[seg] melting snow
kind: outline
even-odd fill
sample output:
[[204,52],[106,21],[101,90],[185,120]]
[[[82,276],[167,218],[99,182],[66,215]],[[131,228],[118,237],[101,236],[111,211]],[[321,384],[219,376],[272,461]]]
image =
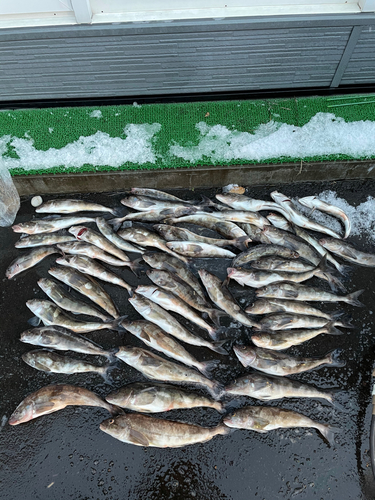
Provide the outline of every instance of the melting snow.
[[98,118],[98,119],[102,118],[102,112],[99,110],[94,110],[94,112],[93,110],[89,116],[92,118]]

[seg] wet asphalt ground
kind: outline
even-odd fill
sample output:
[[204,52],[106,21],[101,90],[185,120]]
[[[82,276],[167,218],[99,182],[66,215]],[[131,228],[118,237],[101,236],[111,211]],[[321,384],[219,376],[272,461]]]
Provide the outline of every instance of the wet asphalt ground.
[[[323,400],[293,399],[274,401],[270,405],[298,411],[319,422],[331,424],[343,430],[336,438],[336,446],[331,447],[315,429],[276,430],[264,435],[240,429],[227,436],[217,436],[208,442],[177,449],[138,448],[118,441],[99,430],[99,424],[110,416],[104,409],[89,407],[69,407],[12,428],[7,421],[14,409],[28,394],[50,383],[68,383],[88,388],[103,397],[126,383],[143,380],[140,373],[120,361],[112,373],[113,383],[109,385],[97,374],[59,375],[40,372],[26,365],[20,356],[35,347],[19,342],[20,333],[28,328],[28,320],[32,315],[24,303],[30,298],[46,298],[37,285],[38,278],[49,276],[47,272],[57,256],[51,256],[37,266],[10,280],[4,278],[6,267],[23,251],[13,248],[19,236],[9,228],[0,228],[0,319],[1,350],[0,355],[0,500],[117,499],[177,500],[198,499],[232,500],[315,499],[369,500],[375,498],[375,482],[372,476],[369,454],[369,437],[371,414],[372,371],[375,359],[373,325],[375,314],[375,269],[353,267],[343,281],[349,292],[365,288],[361,299],[366,307],[358,308],[343,304],[317,304],[326,311],[343,310],[351,316],[355,329],[345,330],[342,336],[322,335],[288,351],[293,354],[319,357],[337,348],[342,349],[340,357],[347,365],[341,368],[325,367],[294,377],[323,389],[335,388],[337,400],[345,407],[346,412],[339,411]],[[248,189],[248,194],[255,198],[269,199],[269,193],[276,188],[291,197],[316,194],[326,189],[332,189],[354,206],[375,195],[375,181],[345,181],[333,183],[307,183],[290,186],[266,186]],[[200,360],[219,358],[221,363],[213,373],[214,378],[224,384],[247,372],[237,360],[231,348],[234,343],[248,343],[249,329],[225,317],[221,323],[226,326],[228,356],[220,356],[207,350],[188,346],[188,350]],[[211,426],[218,424],[223,417],[213,409],[202,408],[157,415],[167,418]],[[142,346],[132,334],[105,330],[86,335],[106,348],[127,344]],[[104,288],[111,294],[121,313],[132,319],[140,318],[127,301],[127,291],[105,283]],[[193,269],[204,267],[224,279],[231,260],[201,259],[193,262]],[[244,308],[254,301],[254,289],[242,288],[231,281],[230,290]],[[84,198],[110,206],[119,206],[123,194],[85,195]],[[34,212],[29,199],[23,199],[16,222],[29,221]],[[245,397],[229,398],[227,410],[262,403]],[[144,274],[139,280],[128,270],[115,270],[132,285],[150,283]],[[213,198],[215,190],[206,190],[201,192],[181,191],[175,194],[183,198],[199,198],[200,193]],[[375,251],[363,234],[361,238],[348,238],[362,251]],[[179,318],[193,332],[205,335],[203,331]],[[315,277],[310,283],[324,287]],[[94,361],[103,364],[104,358],[98,358]]]

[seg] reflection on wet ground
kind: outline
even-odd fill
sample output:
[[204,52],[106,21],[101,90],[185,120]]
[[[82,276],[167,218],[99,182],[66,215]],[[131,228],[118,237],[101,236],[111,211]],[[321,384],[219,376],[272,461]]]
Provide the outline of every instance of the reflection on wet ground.
[[[27,394],[49,383],[69,383],[83,386],[103,397],[126,383],[144,379],[137,371],[121,363],[113,373],[113,385],[107,385],[99,375],[50,375],[34,370],[22,361],[21,355],[33,347],[19,342],[19,334],[28,328],[27,320],[32,316],[25,304],[27,299],[44,297],[37,284],[39,277],[44,277],[57,256],[51,256],[36,267],[9,281],[4,276],[7,265],[22,252],[13,247],[19,236],[10,229],[0,229],[0,279],[1,345],[0,474],[0,499],[117,499],[121,498],[150,500],[229,499],[237,500],[286,498],[317,499],[373,499],[375,494],[375,483],[372,477],[368,449],[371,414],[371,373],[374,363],[374,337],[372,333],[375,307],[373,282],[375,274],[373,269],[352,267],[344,282],[349,292],[365,287],[361,300],[366,306],[360,309],[343,304],[322,306],[327,311],[342,309],[351,316],[356,329],[347,331],[341,336],[320,336],[288,352],[305,356],[320,356],[338,347],[342,349],[341,358],[347,362],[344,368],[324,368],[299,375],[298,380],[326,389],[337,388],[337,400],[347,409],[346,413],[338,411],[327,402],[315,400],[288,400],[272,402],[274,406],[299,411],[320,422],[332,424],[342,429],[332,449],[315,429],[277,430],[264,435],[246,431],[236,431],[226,436],[218,436],[208,442],[179,449],[157,449],[132,446],[120,442],[100,431],[99,424],[109,416],[103,408],[71,407],[15,427],[8,426],[7,420],[14,409]],[[307,183],[290,186],[266,186],[249,189],[250,197],[269,199],[270,190],[278,189],[291,197],[316,194],[326,189],[332,189],[354,206],[375,193],[375,182],[364,181],[329,183]],[[171,412],[165,417],[214,427],[222,417],[213,409],[201,408],[192,410]],[[214,378],[225,384],[246,372],[230,349],[230,356],[220,356],[220,365],[213,373]],[[106,348],[123,344],[142,345],[132,334],[103,330],[86,335]],[[128,314],[129,319],[139,318],[138,314],[128,305],[126,290],[105,283],[104,288],[112,295],[122,314]],[[224,317],[229,348],[234,342],[248,343],[249,329]],[[224,279],[230,260],[213,260],[201,259],[193,262],[194,269],[205,267]],[[254,292],[231,283],[230,288],[243,308],[253,302]],[[118,205],[122,195],[95,195],[83,197],[106,205]],[[32,218],[33,211],[29,200],[23,200],[17,223]],[[133,285],[150,283],[144,274],[139,281],[128,269],[116,271]],[[227,410],[258,402],[244,397],[227,400]],[[200,360],[218,357],[210,351],[188,346],[189,351]],[[372,251],[365,234],[350,240],[362,250]],[[178,197],[195,198],[201,194],[213,197],[214,189],[200,192],[177,192]],[[202,331],[190,324],[191,331],[205,335]]]

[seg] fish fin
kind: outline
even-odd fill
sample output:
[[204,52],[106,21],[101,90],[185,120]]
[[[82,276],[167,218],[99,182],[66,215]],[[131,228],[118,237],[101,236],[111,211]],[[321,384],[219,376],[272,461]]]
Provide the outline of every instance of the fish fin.
[[108,322],[107,321],[109,329],[111,329],[119,331],[123,331],[124,329],[125,328],[121,326],[121,322],[129,316],[127,315],[123,315],[116,319]]
[[31,318],[26,322],[32,326],[36,327],[40,325],[41,321],[41,319],[39,317],[35,316]]
[[222,414],[226,412],[225,404],[218,401],[216,402],[215,402],[213,406],[218,412]]
[[217,366],[220,362],[219,360],[215,359],[216,360],[205,361],[200,363],[199,371],[207,377],[211,374],[212,370],[217,367]]
[[211,308],[213,309],[208,310],[207,313],[210,318],[215,325],[219,327],[220,327],[220,317],[224,316],[228,316],[228,314],[223,311],[221,311],[217,309]]
[[319,429],[323,436],[324,436],[331,446],[335,446],[335,434],[338,433],[342,432],[342,429],[333,426],[321,424],[321,428],[320,426]]
[[114,232],[118,233],[117,232],[119,229],[123,221],[123,218],[116,218],[108,220],[108,222],[113,228]]
[[334,325],[335,325],[335,321],[330,321],[324,326],[327,328],[327,332],[325,333],[332,335],[343,335],[343,332],[337,329]]
[[150,366],[155,368],[159,368],[162,364],[162,361],[158,359],[150,358],[149,357],[146,361],[145,359],[143,363],[142,361],[142,365],[145,365]]
[[144,340],[148,342],[152,341],[151,340],[150,336],[143,330],[142,330],[139,336],[142,340]]
[[149,446],[149,441],[146,437],[145,435],[140,432],[133,429],[130,429],[129,434],[129,441],[134,444],[137,445],[145,446]]
[[339,357],[342,351],[342,349],[338,348],[333,351],[328,355],[328,359],[327,364],[334,367],[342,367],[346,365],[346,363],[345,361],[341,361],[340,362]]
[[351,305],[359,307],[364,307],[364,304],[360,302],[357,298],[360,295],[364,292],[364,288],[360,290],[347,295],[346,297],[347,301],[346,302]]
[[229,286],[230,280],[230,276],[228,275],[226,279],[221,283],[221,286],[227,288]]
[[224,385],[220,383],[215,381],[214,384],[213,388],[211,388],[207,387],[207,388],[215,400],[217,400],[221,398],[223,396],[224,392]]
[[269,420],[264,419],[258,416],[254,419],[254,427],[252,427],[252,429],[258,432],[259,432],[263,433],[268,432],[263,429],[270,423]]
[[349,412],[342,404],[337,401],[337,394],[341,393],[343,391],[340,389],[335,389],[329,392],[325,393],[327,394],[328,398],[325,400],[330,402],[334,408],[342,412],[347,413]]
[[124,209],[120,208],[112,208],[110,211],[110,213],[116,217],[119,217],[124,216]]
[[104,370],[103,373],[100,373],[103,378],[105,383],[109,385],[113,385],[113,380],[111,376],[111,373],[113,370],[118,368],[119,367],[115,365],[117,364],[109,364],[102,367],[106,370]]
[[[352,318],[349,314],[345,314],[340,320],[340,324],[336,325],[343,328],[352,329],[356,327],[350,323],[350,322]],[[332,319],[336,319],[338,318],[334,318]]]
[[213,342],[211,345],[212,345],[211,350],[213,350],[213,351],[223,355],[228,355],[228,352],[221,346],[228,341],[228,339],[224,339],[222,340]]
[[292,290],[285,290],[285,297],[288,298],[297,298],[298,296],[298,291]]
[[130,266],[129,266],[130,268],[137,278],[141,277],[140,276],[139,273],[145,269],[143,265],[140,264],[141,260],[142,262],[142,257],[131,262]]
[[125,413],[123,409],[118,406],[111,404],[108,403],[109,407],[108,409],[110,412],[112,416],[124,415]]
[[55,408],[55,404],[51,401],[46,401],[42,402],[35,402],[35,409],[36,413],[40,411],[44,413],[44,412],[48,412],[54,409]]
[[231,245],[236,247],[237,248],[242,251],[245,251],[248,247],[248,243],[250,243],[253,241],[247,236],[242,236],[231,241]]
[[341,317],[345,314],[345,311],[344,310],[340,310],[335,312],[331,314],[330,315],[330,316],[332,320],[334,319],[336,320]]

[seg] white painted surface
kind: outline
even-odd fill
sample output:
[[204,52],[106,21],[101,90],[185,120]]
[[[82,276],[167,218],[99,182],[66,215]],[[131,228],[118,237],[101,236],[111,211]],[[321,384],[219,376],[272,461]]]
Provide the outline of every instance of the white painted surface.
[[362,12],[374,12],[375,10],[375,0],[359,0],[358,3],[359,6]]

